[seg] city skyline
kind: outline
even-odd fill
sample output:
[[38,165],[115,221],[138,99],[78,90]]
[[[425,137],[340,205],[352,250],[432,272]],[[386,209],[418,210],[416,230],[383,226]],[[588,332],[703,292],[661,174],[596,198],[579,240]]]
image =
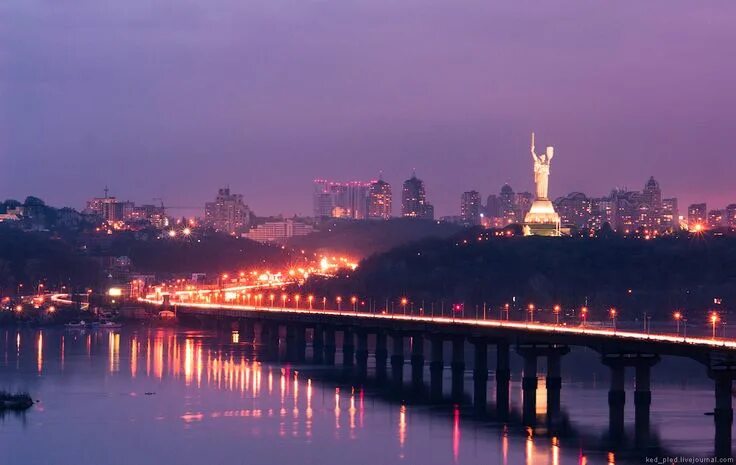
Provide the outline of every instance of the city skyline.
[[[658,0],[645,9],[635,5],[586,6],[507,3],[484,5],[471,1],[449,6],[422,3],[350,5],[326,13],[313,3],[273,11],[259,1],[247,8],[229,0],[219,0],[243,24],[231,29],[224,18],[206,16],[192,5],[179,5],[179,17],[134,1],[121,10],[72,6],[62,12],[26,5],[0,13],[4,22],[5,53],[17,72],[0,74],[0,93],[5,103],[0,110],[0,198],[35,194],[57,205],[81,206],[90,193],[107,185],[120,196],[145,204],[158,197],[174,207],[195,205],[226,183],[245,196],[254,211],[308,213],[311,200],[300,197],[314,177],[349,179],[382,170],[395,187],[415,168],[426,183],[438,217],[455,212],[458,197],[469,188],[486,193],[507,181],[523,190],[532,190],[525,154],[529,131],[536,128],[540,145],[554,145],[561,154],[554,167],[552,197],[576,190],[602,195],[612,186],[638,186],[641,178],[653,174],[686,204],[701,201],[724,206],[732,195],[727,142],[734,126],[732,83],[736,77],[736,65],[722,58],[724,47],[736,34],[727,20],[736,5],[676,5]],[[287,30],[295,20],[312,42]],[[679,37],[685,30],[698,41],[661,40]],[[383,10],[400,20],[394,23],[381,21]],[[156,33],[136,29],[135,24],[152,24]],[[281,181],[286,185],[274,196],[273,183]],[[85,20],[102,25],[92,29],[83,27]],[[182,38],[181,23],[192,26]],[[135,35],[135,42],[113,39]],[[154,64],[169,56],[166,66]]]

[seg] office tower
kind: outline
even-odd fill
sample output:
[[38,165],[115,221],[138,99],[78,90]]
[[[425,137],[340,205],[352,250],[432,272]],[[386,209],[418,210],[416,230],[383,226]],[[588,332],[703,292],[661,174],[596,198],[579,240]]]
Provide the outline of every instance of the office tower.
[[214,202],[209,202],[205,204],[205,223],[216,230],[225,232],[229,234],[234,234],[247,229],[250,223],[250,211],[247,205],[244,204],[242,195],[238,194],[232,194],[229,188],[220,188]]

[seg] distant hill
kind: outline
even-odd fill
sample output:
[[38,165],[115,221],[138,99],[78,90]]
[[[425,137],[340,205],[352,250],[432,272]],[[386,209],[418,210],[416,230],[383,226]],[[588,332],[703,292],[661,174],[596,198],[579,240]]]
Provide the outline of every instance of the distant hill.
[[339,252],[348,254],[355,258],[364,258],[412,242],[429,238],[446,238],[458,233],[463,228],[457,225],[428,220],[401,218],[396,218],[384,221],[352,221],[336,220],[323,223],[320,227],[319,231],[309,235],[295,238],[287,244],[292,247],[312,251],[327,250],[331,252]]
[[622,319],[640,318],[644,311],[668,320],[676,309],[698,309],[698,317],[691,317],[691,324],[704,325],[706,310],[714,307],[714,298],[722,299],[717,307],[725,313],[736,305],[736,237],[685,237],[638,240],[619,237],[597,238],[560,238],[526,237],[499,238],[470,230],[450,238],[426,240],[409,244],[364,260],[356,271],[338,279],[308,283],[306,291],[330,295],[355,295],[380,302],[406,296],[418,305],[423,299],[427,304],[440,301],[462,303],[473,309],[485,302],[497,308],[516,297],[519,310],[533,302],[537,307],[549,309],[557,303],[567,308],[578,308],[586,302],[596,313],[593,318],[606,319],[605,311],[612,306],[619,308]]

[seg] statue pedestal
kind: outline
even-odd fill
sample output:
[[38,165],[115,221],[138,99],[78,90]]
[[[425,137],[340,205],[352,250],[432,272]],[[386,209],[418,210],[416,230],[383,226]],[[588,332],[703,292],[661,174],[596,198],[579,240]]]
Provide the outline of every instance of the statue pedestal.
[[554,209],[552,202],[547,199],[536,199],[533,203],[529,212],[526,214],[524,222],[524,235],[554,236],[561,236],[560,225],[560,218]]

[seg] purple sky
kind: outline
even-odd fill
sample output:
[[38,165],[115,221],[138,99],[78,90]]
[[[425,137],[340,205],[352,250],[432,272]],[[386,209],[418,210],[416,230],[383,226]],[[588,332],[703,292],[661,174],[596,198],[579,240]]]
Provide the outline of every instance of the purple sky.
[[161,196],[170,206],[201,206],[225,183],[242,194],[257,213],[311,213],[311,179],[372,179],[382,170],[398,195],[401,183],[415,167],[440,215],[457,214],[460,192],[476,188],[485,197],[507,181],[517,190],[532,190],[529,131],[537,131],[537,146],[556,146],[550,188],[552,197],[577,189],[598,196],[619,185],[640,189],[650,174],[658,177],[666,196],[677,195],[683,205],[703,199],[716,208],[736,200],[734,184],[736,117],[735,2],[731,0],[688,1],[662,0],[617,2],[510,0],[5,0],[0,3],[0,198],[20,198],[33,193],[53,204],[81,207],[88,196],[99,195],[106,184],[116,196],[142,203]]

